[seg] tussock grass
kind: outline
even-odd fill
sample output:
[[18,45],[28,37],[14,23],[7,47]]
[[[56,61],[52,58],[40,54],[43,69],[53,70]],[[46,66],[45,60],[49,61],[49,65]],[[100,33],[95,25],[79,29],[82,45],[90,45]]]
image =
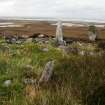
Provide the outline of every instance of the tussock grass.
[[[3,45],[2,48],[0,46],[0,105],[98,105],[97,103],[98,99],[103,92],[102,92],[98,95],[94,96],[95,93],[98,88],[103,87],[104,87],[105,77],[105,56],[104,54],[100,56],[86,56],[88,55],[83,56],[70,54],[68,56],[64,56],[60,50],[58,50],[50,45],[45,45],[30,43],[25,43],[21,45]],[[34,91],[32,86],[27,86],[27,91],[29,88],[29,92],[35,93],[36,94],[32,94],[37,98],[33,98],[30,102],[30,97],[27,96],[30,96],[25,94],[26,85],[23,84],[22,79],[25,73],[26,72],[24,68],[28,65],[32,66],[34,68],[30,71],[39,77],[45,65],[49,60],[55,60],[55,64],[54,73],[49,83],[42,85],[35,90]],[[4,87],[3,84],[5,80],[11,80],[12,82],[11,86],[7,87]],[[44,49],[46,46],[49,50],[46,52],[42,51],[43,47]],[[104,105],[105,104],[100,103],[98,104],[100,105]],[[3,46],[6,49],[8,50],[3,50]],[[6,46],[10,47],[9,48],[9,52],[7,47],[5,47]],[[103,90],[104,92],[104,88],[102,88]],[[5,97],[4,99],[1,97]],[[5,102],[2,101],[5,100]]]

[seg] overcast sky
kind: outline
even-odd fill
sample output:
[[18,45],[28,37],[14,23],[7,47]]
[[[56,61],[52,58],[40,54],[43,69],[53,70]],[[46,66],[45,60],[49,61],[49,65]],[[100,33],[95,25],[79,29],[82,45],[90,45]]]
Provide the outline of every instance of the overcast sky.
[[40,17],[45,17],[62,18],[66,18],[83,19],[94,19],[105,20],[105,0],[0,0],[0,16],[23,16]]

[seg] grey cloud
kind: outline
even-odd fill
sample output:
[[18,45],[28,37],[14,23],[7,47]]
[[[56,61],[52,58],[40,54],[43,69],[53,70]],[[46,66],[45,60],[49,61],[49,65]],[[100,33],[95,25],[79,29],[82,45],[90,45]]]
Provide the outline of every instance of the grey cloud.
[[105,15],[104,13],[105,9],[104,2],[105,4],[105,1],[104,0],[0,0],[0,6],[2,7],[0,11],[0,16],[31,16],[36,17],[34,16],[41,17],[56,17],[73,18],[78,18],[97,19],[104,19]]

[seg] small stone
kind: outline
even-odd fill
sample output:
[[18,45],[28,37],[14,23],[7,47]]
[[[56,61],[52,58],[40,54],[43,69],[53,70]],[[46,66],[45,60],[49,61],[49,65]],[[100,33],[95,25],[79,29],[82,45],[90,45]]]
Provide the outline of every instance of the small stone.
[[21,44],[23,42],[19,40],[15,42],[17,43],[15,44]]
[[50,41],[45,41],[45,44],[48,44],[49,42]]
[[15,36],[13,36],[9,35],[11,36],[6,36],[5,39],[6,43],[13,44],[15,44],[17,40],[17,37]]
[[3,84],[5,87],[9,87],[12,83],[12,81],[11,80],[7,80],[3,82],[5,83]]
[[47,48],[43,48],[42,51],[44,52],[48,52],[50,50]]
[[33,70],[33,66],[29,65],[26,65],[24,68],[27,70]]
[[33,41],[33,39],[32,38],[28,38],[26,41],[26,43],[29,43]]
[[84,51],[80,51],[79,54],[83,56],[85,55],[85,52]]
[[42,38],[46,35],[43,34],[38,35],[39,38]]

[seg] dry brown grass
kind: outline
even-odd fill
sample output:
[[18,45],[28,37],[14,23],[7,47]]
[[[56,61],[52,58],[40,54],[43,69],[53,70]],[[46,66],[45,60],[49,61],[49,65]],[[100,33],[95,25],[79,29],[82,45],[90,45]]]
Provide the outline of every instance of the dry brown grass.
[[[35,33],[41,33],[46,34],[50,36],[54,36],[56,31],[56,26],[54,26],[50,24],[47,22],[42,22],[38,21],[40,22],[32,22],[28,23],[30,22],[23,23],[19,22],[15,24],[22,24],[25,26],[23,27],[15,27],[11,28],[13,27],[4,28],[0,28],[0,32],[1,34],[5,32],[5,34],[9,34],[10,36],[10,34],[25,35],[33,35]],[[88,27],[79,27],[75,26],[69,27],[64,26],[63,28],[64,30],[64,36],[66,37],[79,38],[84,39],[88,39],[87,32],[88,34]],[[104,39],[105,39],[105,29],[103,28],[97,28],[99,35],[100,33],[99,38]]]
[[29,101],[31,103],[35,101],[37,99],[38,99],[39,96],[40,98],[41,92],[38,86],[31,85],[27,85],[25,88],[25,94],[27,101]]

